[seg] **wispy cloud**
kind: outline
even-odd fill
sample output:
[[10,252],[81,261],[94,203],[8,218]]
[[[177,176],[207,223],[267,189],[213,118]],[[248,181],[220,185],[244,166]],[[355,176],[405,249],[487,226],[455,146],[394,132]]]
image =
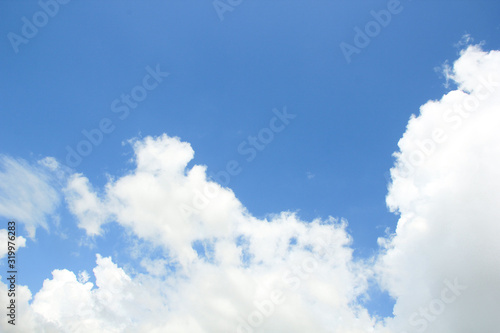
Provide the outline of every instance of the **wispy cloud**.
[[4,155],[0,155],[0,216],[17,222],[24,225],[30,237],[35,237],[36,227],[42,227],[47,228],[49,224],[48,221],[55,212],[60,202],[61,195],[58,189],[57,177],[54,172],[57,167],[57,162],[53,159],[47,158],[33,165],[23,160],[10,157]]

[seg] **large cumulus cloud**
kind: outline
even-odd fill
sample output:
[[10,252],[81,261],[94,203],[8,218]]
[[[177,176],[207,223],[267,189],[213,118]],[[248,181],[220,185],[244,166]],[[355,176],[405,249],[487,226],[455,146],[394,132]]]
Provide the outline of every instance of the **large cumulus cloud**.
[[[400,214],[396,234],[390,239],[381,240],[386,252],[380,257],[378,267],[382,284],[397,301],[394,309],[395,319],[389,320],[389,327],[410,332],[486,332],[498,330],[500,322],[497,315],[500,290],[497,286],[500,281],[500,211],[497,206],[500,201],[500,137],[498,129],[500,122],[500,51],[485,52],[476,46],[469,46],[461,55],[449,73],[458,87],[437,101],[430,101],[421,107],[420,116],[410,119],[405,133],[399,142],[396,165],[391,171],[392,181],[387,198],[388,207]],[[459,289],[455,298],[447,289],[450,283]]]

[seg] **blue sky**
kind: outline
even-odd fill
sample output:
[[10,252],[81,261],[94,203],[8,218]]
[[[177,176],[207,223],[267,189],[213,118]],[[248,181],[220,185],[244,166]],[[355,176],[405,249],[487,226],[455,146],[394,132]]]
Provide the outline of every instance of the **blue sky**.
[[[412,114],[418,115],[420,106],[431,100],[438,100],[457,85],[445,86],[444,64],[452,65],[467,44],[482,43],[483,50],[498,50],[500,46],[500,4],[494,1],[400,1],[399,9],[370,41],[347,61],[340,46],[342,42],[355,45],[355,26],[363,29],[374,19],[370,11],[387,10],[389,1],[241,1],[219,16],[213,2],[159,1],[70,1],[66,4],[57,4],[58,9],[34,35],[18,45],[9,40],[10,32],[22,37],[23,16],[33,23],[33,15],[40,11],[43,1],[1,1],[0,6],[0,92],[1,154],[32,166],[45,157],[54,157],[65,176],[51,183],[62,194],[57,209],[46,214],[47,228],[37,227],[35,237],[30,238],[19,219],[19,234],[27,239],[26,246],[19,251],[19,283],[27,285],[34,296],[55,269],[93,272],[97,254],[107,257],[131,275],[144,270],[129,251],[133,243],[149,243],[123,225],[111,222],[102,227],[105,232],[94,238],[78,225],[79,217],[69,210],[63,189],[70,174],[79,173],[88,179],[94,190],[104,197],[104,187],[110,179],[118,179],[134,170],[134,150],[127,140],[168,135],[189,143],[196,154],[187,166],[206,165],[208,175],[225,169],[228,161],[236,160],[242,169],[227,185],[250,214],[259,220],[286,211],[295,212],[303,222],[331,217],[347,219],[355,259],[371,259],[380,251],[377,239],[395,231],[400,216],[388,210],[386,203],[389,170],[394,166],[394,153]],[[275,113],[285,111],[296,116],[249,162],[238,150],[239,146],[268,127]],[[104,118],[113,129],[76,165],[67,165],[67,147],[75,148],[85,137],[82,132],[97,129]],[[151,90],[137,89],[136,93],[147,91],[147,96],[126,114],[113,110],[112,103],[144,85],[145,76],[155,70],[166,73],[157,80],[150,78]],[[392,316],[394,301],[376,286],[369,293],[373,298],[365,304],[372,315]],[[6,210],[1,212],[5,221],[14,217]],[[3,187],[2,198],[9,197],[9,189]],[[153,245],[153,257],[163,256]],[[463,45],[464,35],[473,38]]]

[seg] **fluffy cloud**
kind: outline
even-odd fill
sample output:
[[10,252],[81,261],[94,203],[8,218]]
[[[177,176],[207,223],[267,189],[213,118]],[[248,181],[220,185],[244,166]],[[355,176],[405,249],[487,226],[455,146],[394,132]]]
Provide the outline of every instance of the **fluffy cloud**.
[[[74,273],[66,270],[53,271],[53,278],[45,281],[43,287],[34,297],[32,308],[36,314],[61,331],[76,332],[162,332],[166,331],[183,332],[246,332],[250,331],[299,332],[312,328],[325,333],[332,327],[341,332],[365,332],[365,328],[372,326],[367,311],[350,303],[365,289],[365,278],[359,274],[363,268],[347,267],[352,265],[351,250],[346,247],[349,241],[342,224],[313,222],[311,227],[301,231],[303,222],[299,221],[292,215],[277,216],[276,224],[291,224],[286,229],[300,238],[302,232],[305,238],[284,255],[278,255],[283,238],[273,233],[265,239],[272,247],[269,254],[244,262],[238,244],[228,241],[218,242],[214,250],[214,261],[198,260],[192,264],[188,274],[155,275],[141,274],[131,277],[113,263],[110,258],[97,257],[95,270],[96,284],[79,282]],[[326,242],[311,243],[308,239],[316,239],[318,231]],[[247,250],[252,254],[251,248],[259,244],[248,245]],[[269,231],[263,224],[261,232]],[[261,223],[274,224],[270,221]]]
[[[422,106],[418,117],[412,117],[402,138],[399,142],[400,151],[397,155],[396,167],[391,170],[392,181],[387,198],[388,207],[400,214],[396,234],[390,239],[381,240],[386,252],[380,257],[378,267],[383,285],[397,301],[394,310],[395,318],[388,321],[388,326],[398,331],[417,332],[482,332],[497,331],[500,324],[498,309],[500,270],[500,243],[497,238],[500,233],[500,211],[497,206],[500,201],[500,137],[498,129],[500,122],[500,51],[485,52],[475,45],[464,50],[449,74],[459,88],[450,92],[437,101],[431,101]],[[449,288],[450,282],[460,287],[455,298]]]
[[[52,279],[45,281],[41,290],[34,296],[30,309],[39,331],[84,332],[249,332],[253,331],[300,332],[311,330],[326,332],[333,328],[340,332],[365,332],[374,322],[357,300],[365,294],[371,272],[363,263],[353,261],[350,236],[346,232],[346,222],[332,219],[304,222],[292,213],[284,212],[262,220],[252,217],[235,197],[233,192],[207,179],[204,166],[185,167],[194,156],[191,147],[178,139],[164,136],[134,142],[136,168],[129,174],[108,183],[102,193],[97,193],[83,175],[75,175],[70,178],[65,192],[68,205],[89,235],[99,235],[102,223],[119,223],[143,241],[164,249],[169,255],[162,259],[146,259],[141,262],[148,274],[128,274],[107,258],[97,257],[95,272],[95,285],[67,270],[54,270]],[[164,266],[173,262],[176,268],[172,271]]]
[[[372,320],[366,311],[355,300],[366,291],[370,272],[360,263],[353,262],[350,236],[345,231],[346,223],[332,219],[307,222],[299,220],[294,214],[286,212],[261,220],[252,217],[241,204],[230,189],[224,188],[207,178],[204,166],[195,165],[190,169],[185,168],[194,154],[189,144],[165,135],[155,138],[149,137],[133,143],[136,167],[131,173],[108,183],[102,193],[96,193],[83,175],[75,175],[70,179],[66,191],[69,207],[79,217],[80,225],[90,235],[100,234],[100,225],[114,221],[127,228],[141,239],[162,248],[169,253],[169,261],[144,259],[142,264],[150,274],[127,278],[128,298],[117,301],[111,296],[114,306],[104,305],[113,315],[121,315],[119,323],[127,323],[126,318],[131,318],[126,327],[131,331],[226,332],[247,332],[254,330],[281,332],[302,332],[308,329],[327,332],[331,327],[352,332],[354,326],[362,333]],[[169,273],[164,267],[170,260],[177,264],[175,272]],[[96,290],[100,292],[118,284],[102,282]],[[140,305],[144,297],[161,308],[148,308],[147,304]],[[94,271],[99,282],[100,265]],[[33,305],[39,304],[37,294]],[[76,277],[71,276],[72,283],[76,283]]]
[[[84,273],[78,278],[71,270],[56,270],[33,297],[28,289],[21,286],[19,304],[23,318],[16,332],[255,332],[291,332],[390,333],[433,332],[448,333],[497,331],[500,321],[497,316],[500,274],[499,212],[496,206],[500,200],[500,137],[498,133],[500,97],[499,84],[500,51],[485,52],[471,45],[447,72],[457,88],[436,101],[430,101],[421,107],[419,115],[411,118],[400,142],[386,204],[401,217],[394,235],[379,240],[382,250],[372,262],[353,260],[351,242],[345,221],[333,219],[302,221],[294,213],[284,212],[261,219],[254,218],[242,205],[230,189],[224,188],[207,178],[204,166],[186,167],[195,154],[189,144],[165,135],[133,142],[135,168],[126,175],[109,181],[103,189],[96,189],[83,174],[70,176],[64,192],[68,206],[89,236],[105,237],[102,227],[105,223],[117,223],[133,234],[139,242],[160,250],[164,257],[149,257],[145,251],[141,265],[145,273],[125,270],[106,258],[96,255],[95,286]],[[373,318],[362,304],[372,277],[396,299],[392,318]],[[0,301],[4,303],[6,285],[0,283]],[[12,329],[2,322],[2,330]]]
[[244,209],[231,190],[222,187],[216,183],[207,180],[204,166],[197,165],[186,171],[186,165],[194,157],[194,152],[188,143],[164,135],[156,138],[148,137],[143,140],[134,142],[136,169],[129,174],[107,184],[101,198],[90,186],[87,178],[82,175],[75,175],[70,179],[66,191],[68,204],[72,212],[79,218],[80,224],[90,235],[100,234],[102,224],[113,220],[130,229],[139,237],[166,248],[185,266],[197,257],[196,252],[192,247],[192,242],[199,239],[209,239],[218,237],[235,235],[239,224],[246,219]]
[[[363,266],[353,263],[349,237],[345,231],[345,224],[334,220],[303,223],[292,214],[284,213],[269,221],[254,221],[257,225],[239,241],[226,238],[215,242],[210,255],[198,257],[189,267],[189,271],[166,274],[128,274],[107,258],[98,255],[94,272],[95,286],[67,270],[54,270],[52,278],[45,281],[41,290],[34,297],[30,307],[26,303],[31,297],[30,293],[17,302],[24,308],[28,307],[28,318],[22,312],[22,324],[15,329],[28,333],[35,326],[39,332],[236,332],[264,331],[271,332],[302,332],[312,328],[320,332],[326,332],[333,328],[340,332],[365,332],[373,323],[366,310],[352,302],[367,289]],[[144,264],[157,265],[158,261],[151,261]],[[0,300],[4,301],[6,293],[2,292]]]
[[[0,259],[1,259],[8,253],[8,249],[7,245],[9,240],[8,235],[8,230],[6,229],[0,229],[0,244],[2,244],[5,246],[0,247]],[[15,243],[16,245],[16,249],[23,247],[26,245],[26,240],[24,237],[16,235]]]
[[0,215],[10,220],[14,220],[24,225],[30,237],[34,237],[36,228],[40,226],[46,228],[48,227],[47,218],[51,216],[55,211],[60,201],[60,195],[55,184],[57,178],[55,172],[58,168],[57,162],[52,158],[46,158],[42,160],[36,165],[31,165],[23,160],[17,160],[4,155],[0,155]]

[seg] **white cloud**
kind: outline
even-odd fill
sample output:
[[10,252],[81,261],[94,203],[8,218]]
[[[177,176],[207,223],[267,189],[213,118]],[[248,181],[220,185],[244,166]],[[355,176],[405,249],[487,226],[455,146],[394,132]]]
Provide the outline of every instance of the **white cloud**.
[[[6,229],[0,229],[0,259],[2,259],[8,252],[8,245],[9,239],[8,230]],[[20,248],[26,246],[26,240],[24,237],[16,235],[14,242],[16,251]]]
[[87,271],[86,270],[82,270],[84,271],[79,272],[78,276],[78,280],[80,283],[84,283],[88,282],[88,281],[90,277]]
[[[409,120],[406,132],[399,143],[400,152],[397,156],[397,166],[391,170],[393,180],[387,198],[387,204],[401,216],[393,239],[383,240],[388,251],[381,256],[378,267],[383,285],[398,300],[394,310],[397,318],[389,321],[389,327],[410,332],[424,331],[429,332],[484,332],[497,331],[500,323],[497,313],[498,308],[500,273],[500,243],[497,238],[500,233],[500,211],[497,206],[500,201],[500,137],[498,129],[500,122],[500,51],[485,52],[475,45],[466,49],[455,63],[451,76],[460,89],[449,92],[438,101],[431,101],[421,107],[420,115]],[[446,279],[467,286],[466,290],[440,314],[440,299]],[[420,312],[420,307],[424,308],[433,303],[430,315]],[[440,131],[442,140],[433,140],[433,134]]]
[[[361,266],[350,270],[346,264],[354,265],[351,260],[351,250],[344,246],[350,242],[341,225],[329,224],[322,225],[317,221],[295,235],[304,234],[304,243],[297,243],[290,252],[279,257],[281,238],[277,233],[267,237],[267,242],[274,242],[276,246],[264,257],[257,258],[248,265],[243,265],[241,258],[226,260],[234,251],[238,252],[237,246],[227,240],[217,244],[220,250],[214,263],[199,259],[191,267],[189,274],[159,275],[141,274],[131,277],[109,259],[98,256],[94,273],[97,284],[79,282],[75,274],[66,270],[54,270],[52,279],[45,281],[43,287],[34,297],[32,308],[35,314],[62,331],[81,332],[152,332],[170,330],[181,332],[236,332],[241,318],[247,322],[250,315],[260,309],[262,322],[255,330],[278,332],[300,332],[312,328],[325,333],[332,327],[345,332],[364,332],[363,327],[371,326],[371,320],[366,311],[350,304],[365,288],[365,276],[354,274],[362,272]],[[279,216],[278,225],[290,223],[290,230],[295,232],[301,223],[292,215]],[[322,245],[311,243],[317,232],[329,235],[326,239],[330,241]],[[268,306],[275,292],[280,292],[282,302]],[[303,245],[311,245],[311,251],[304,249]],[[275,223],[262,221],[262,226]],[[267,230],[265,226],[258,234]]]
[[[186,167],[194,154],[189,144],[165,135],[134,142],[136,168],[130,173],[107,184],[99,195],[82,174],[71,177],[65,192],[68,205],[89,235],[98,235],[103,223],[117,222],[141,239],[167,251],[169,257],[157,259],[144,258],[141,263],[148,274],[127,274],[108,259],[98,256],[95,272],[96,286],[80,283],[74,273],[56,270],[52,280],[48,280],[34,298],[33,310],[54,324],[63,327],[70,322],[79,321],[86,331],[92,331],[93,327],[123,327],[124,331],[232,332],[243,331],[247,325],[254,325],[256,331],[301,332],[310,329],[323,333],[335,327],[338,331],[361,332],[373,322],[370,316],[355,300],[366,292],[370,272],[363,264],[352,261],[351,239],[345,230],[346,222],[332,219],[309,222],[301,221],[292,213],[284,212],[262,220],[252,217],[236,198],[233,192],[207,179],[204,166]],[[79,314],[52,309],[72,309],[71,302],[79,303]],[[281,304],[268,303],[279,293]],[[172,264],[178,265],[174,272],[165,267]],[[66,295],[64,302],[59,304],[60,293]]]
[[65,197],[69,210],[79,218],[79,227],[86,229],[87,234],[92,236],[102,234],[101,225],[106,222],[107,216],[105,209],[96,194],[90,186],[88,179],[80,174],[74,174],[69,177],[65,191]]
[[[24,310],[21,331],[58,332],[295,332],[386,333],[438,332],[442,333],[495,332],[500,324],[497,314],[500,276],[499,210],[495,207],[500,201],[500,137],[498,133],[500,97],[498,83],[500,52],[485,52],[473,45],[463,52],[447,76],[460,87],[436,101],[430,101],[421,107],[419,116],[411,118],[400,142],[387,200],[388,206],[401,215],[395,234],[380,241],[382,250],[375,263],[354,260],[345,221],[333,219],[302,221],[293,213],[284,212],[261,219],[254,218],[242,205],[231,191],[207,179],[204,166],[186,167],[195,154],[189,144],[165,135],[133,142],[136,167],[129,174],[108,182],[101,192],[95,189],[81,173],[70,177],[65,193],[69,207],[89,235],[100,235],[103,223],[118,223],[145,243],[164,250],[165,257],[144,257],[140,262],[146,273],[131,272],[119,267],[110,258],[97,256],[93,285],[86,274],[77,275],[67,270],[54,270],[52,279],[46,280],[29,305],[30,291],[23,287],[19,303]],[[395,299],[394,318],[379,320],[371,317],[361,301],[374,274]],[[0,301],[5,302],[5,285],[0,283]]]
[[[193,158],[194,153],[189,144],[182,142],[177,138],[171,138],[164,135],[157,138],[147,137],[142,141],[134,141],[136,169],[129,174],[107,184],[101,200],[88,183],[88,179],[81,175],[73,175],[66,190],[68,203],[71,210],[79,219],[80,226],[90,235],[100,234],[100,228],[102,224],[113,220],[128,228],[141,238],[165,247],[172,251],[172,255],[186,265],[196,258],[196,253],[192,248],[192,242],[199,239],[234,235],[238,224],[245,219],[244,209],[231,190],[223,188],[214,182],[207,181],[204,166],[196,165],[189,170],[185,170],[187,163]],[[208,201],[203,193],[209,191],[215,199]]]
[[[9,324],[7,320],[11,320],[11,318],[6,316],[6,314],[3,315],[3,320],[0,320],[0,331],[8,333],[29,333],[33,332],[50,333],[61,332],[61,330],[57,330],[55,326],[49,323],[42,317],[35,312],[29,302],[32,298],[31,292],[26,286],[16,285],[16,291],[15,300],[16,312],[15,325]],[[7,306],[12,298],[8,297],[8,291],[10,287],[3,282],[10,282],[7,280],[8,276],[1,276],[0,283],[0,304]]]
[[0,215],[10,220],[13,220],[24,225],[30,237],[34,237],[36,228],[40,226],[48,229],[47,220],[55,211],[60,201],[60,195],[56,188],[54,175],[52,174],[53,168],[57,168],[57,162],[51,158],[47,158],[39,162],[39,165],[29,165],[25,160],[17,160],[4,155],[0,155]]

